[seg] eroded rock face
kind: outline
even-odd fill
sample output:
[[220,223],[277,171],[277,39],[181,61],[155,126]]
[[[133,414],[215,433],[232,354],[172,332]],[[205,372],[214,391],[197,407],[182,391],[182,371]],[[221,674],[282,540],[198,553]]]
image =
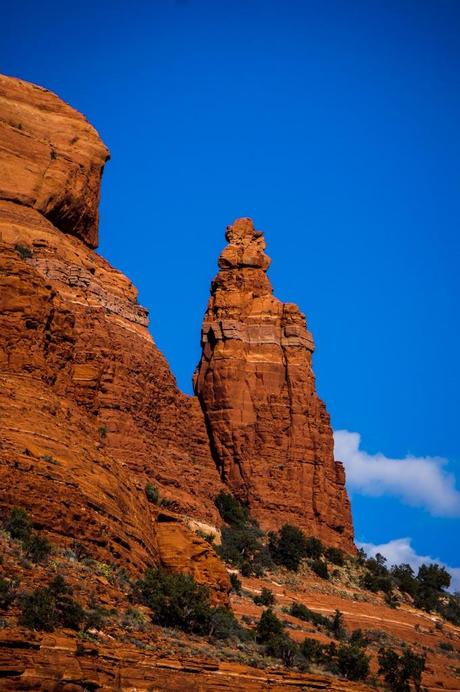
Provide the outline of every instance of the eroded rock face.
[[[158,529],[159,508],[146,501],[145,484],[152,481],[175,515],[189,515],[214,526],[220,522],[212,499],[222,486],[216,471],[199,402],[182,394],[147,328],[148,313],[137,301],[137,292],[129,280],[89,248],[97,243],[97,204],[102,166],[109,153],[92,127],[78,114],[49,92],[17,80],[0,77],[0,323],[0,513],[2,518],[13,504],[26,507],[38,528],[45,531],[54,544],[69,544],[73,539],[83,543],[94,558],[123,565],[138,574],[151,563],[175,566],[171,558],[171,541],[176,539],[180,571],[192,572],[199,582],[209,585],[216,600],[225,603],[230,586],[226,572],[206,542],[189,532],[184,521],[175,520],[173,538],[165,541],[165,528]],[[52,145],[57,157],[48,156]]]
[[13,201],[37,209],[60,230],[77,236],[93,249],[98,243],[98,210],[101,174],[109,153],[96,131],[83,116],[47,90],[24,81],[0,75],[0,199]]
[[334,460],[332,432],[326,407],[316,394],[312,367],[313,339],[306,327],[305,318],[296,305],[282,303],[273,296],[270,282],[266,272],[271,261],[266,254],[263,234],[255,229],[251,220],[243,217],[227,228],[228,244],[219,258],[219,272],[212,283],[211,294],[202,329],[202,356],[194,378],[194,386],[205,414],[215,457],[222,479],[243,499],[249,502],[252,511],[263,527],[273,529],[286,522],[293,523],[330,544],[353,551],[353,535],[350,506],[345,487],[345,476],[342,464]]

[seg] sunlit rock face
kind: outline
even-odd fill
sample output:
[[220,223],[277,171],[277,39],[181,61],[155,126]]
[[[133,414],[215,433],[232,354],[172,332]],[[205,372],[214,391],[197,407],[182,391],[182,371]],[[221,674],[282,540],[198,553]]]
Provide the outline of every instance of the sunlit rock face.
[[[180,393],[167,363],[148,332],[148,313],[137,301],[137,291],[128,278],[113,268],[91,248],[97,245],[99,185],[108,150],[85,118],[50,92],[22,81],[0,76],[0,519],[15,505],[22,505],[54,544],[82,543],[93,558],[121,565],[138,574],[154,563],[194,575],[199,582],[210,585],[214,599],[226,603],[230,586],[225,569],[207,543],[190,532],[180,518],[187,515],[216,526],[220,520],[212,499],[222,486],[212,457],[203,414],[197,399]],[[144,489],[147,482],[153,482],[174,512],[168,514],[147,501]]]
[[353,530],[343,465],[334,460],[332,431],[326,407],[316,394],[312,368],[313,338],[306,326],[305,318],[296,305],[279,301],[273,296],[271,284],[266,272],[270,264],[262,232],[255,230],[251,219],[241,218],[228,227],[226,237],[228,244],[219,257],[219,271],[212,284],[210,297],[202,328],[202,356],[194,377],[194,386],[205,414],[214,456],[222,478],[241,498],[249,503],[253,514],[265,528],[276,528],[287,522],[297,525],[309,533],[320,537],[327,543],[353,551]]

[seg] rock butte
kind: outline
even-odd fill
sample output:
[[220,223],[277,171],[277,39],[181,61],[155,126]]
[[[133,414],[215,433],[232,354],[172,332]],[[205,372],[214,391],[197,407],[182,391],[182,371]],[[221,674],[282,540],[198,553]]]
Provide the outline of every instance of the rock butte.
[[311,364],[314,347],[312,335],[307,331],[305,318],[296,305],[281,302],[273,296],[267,272],[270,260],[266,254],[263,234],[255,229],[250,219],[242,218],[227,228],[228,244],[219,257],[219,272],[212,283],[211,294],[202,329],[202,357],[194,377],[194,385],[206,417],[213,453],[223,481],[250,505],[252,513],[265,529],[278,528],[286,522],[297,525],[310,534],[318,535],[325,543],[353,551],[353,534],[350,505],[345,487],[344,465],[334,459],[332,432],[326,408],[315,392],[315,382]]

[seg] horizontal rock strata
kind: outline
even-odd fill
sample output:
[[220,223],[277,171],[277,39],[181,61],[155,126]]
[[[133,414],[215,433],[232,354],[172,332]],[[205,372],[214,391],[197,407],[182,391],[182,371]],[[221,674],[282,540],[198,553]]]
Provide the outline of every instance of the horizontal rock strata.
[[296,305],[283,303],[274,297],[267,272],[271,260],[266,255],[263,234],[255,229],[251,220],[242,218],[227,229],[228,244],[219,258],[219,272],[212,283],[211,294],[202,329],[202,356],[194,378],[195,389],[205,414],[215,457],[222,479],[245,501],[249,502],[251,510],[265,528],[274,529],[287,522],[300,526],[308,533],[321,537],[326,543],[350,550],[354,549],[350,507],[345,487],[345,476],[342,464],[334,460],[332,432],[326,407],[316,394],[312,368],[313,338],[306,326],[305,318]]

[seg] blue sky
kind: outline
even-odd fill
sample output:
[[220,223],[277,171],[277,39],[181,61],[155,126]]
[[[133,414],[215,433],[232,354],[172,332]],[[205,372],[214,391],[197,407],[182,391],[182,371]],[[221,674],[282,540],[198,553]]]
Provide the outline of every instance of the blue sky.
[[359,541],[382,545],[405,537],[417,555],[436,557],[452,566],[460,566],[459,543],[460,487],[458,318],[460,99],[460,4],[454,0],[204,1],[119,2],[35,3],[28,1],[2,9],[1,71],[47,86],[88,116],[113,152],[103,180],[100,252],[131,278],[140,290],[140,301],[150,309],[152,335],[168,359],[182,389],[191,392],[190,377],[198,359],[200,326],[226,225],[239,216],[250,216],[265,233],[272,262],[270,273],[277,297],[300,304],[318,343],[314,363],[319,393],[327,402],[334,428],[360,434],[360,439],[342,434],[340,451],[347,455],[356,534]]

